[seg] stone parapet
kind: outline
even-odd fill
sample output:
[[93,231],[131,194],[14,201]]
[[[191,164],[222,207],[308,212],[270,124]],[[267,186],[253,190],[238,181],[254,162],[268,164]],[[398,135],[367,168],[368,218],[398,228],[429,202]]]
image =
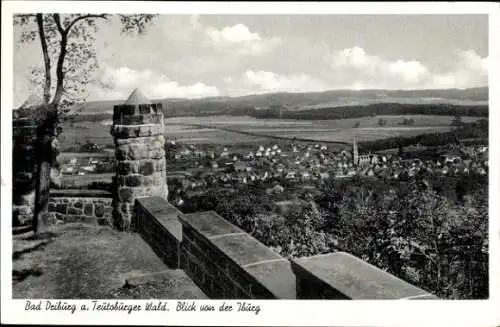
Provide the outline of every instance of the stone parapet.
[[164,198],[158,197],[148,197],[136,199],[136,220],[137,222],[136,229],[142,236],[160,258],[171,268],[176,269],[181,268],[181,256],[182,226],[178,219],[180,211],[170,204]]
[[248,234],[225,220],[214,212],[203,212],[191,214],[180,215],[179,219],[182,225],[182,267],[186,272],[204,292],[212,298],[223,299],[294,299],[296,295],[295,277],[290,266],[290,262],[264,245]]
[[351,299],[355,300],[366,299],[438,299],[437,297],[390,274],[350,254],[341,252],[327,254],[301,258],[292,261],[292,266],[297,278],[297,296],[304,299]]
[[289,260],[279,255],[244,231],[230,223],[213,211],[186,214],[182,214],[162,197],[146,197],[135,200],[137,227],[142,236],[169,267],[181,268],[210,298],[217,299],[338,299],[342,300],[355,299],[439,299],[433,295],[398,278],[348,253],[339,252]]

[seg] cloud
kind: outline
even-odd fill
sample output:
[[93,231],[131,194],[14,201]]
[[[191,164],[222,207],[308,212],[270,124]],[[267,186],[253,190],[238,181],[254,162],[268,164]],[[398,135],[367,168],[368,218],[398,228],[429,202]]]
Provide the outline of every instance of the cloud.
[[125,67],[113,68],[109,66],[105,66],[102,71],[102,74],[99,80],[99,84],[93,86],[93,99],[125,99],[133,89],[140,87],[146,95],[152,98],[164,98],[168,97],[177,98],[198,98],[214,96],[218,96],[220,93],[216,87],[199,82],[188,85],[182,85],[175,81],[171,80],[165,75],[148,70],[136,70]]
[[238,24],[230,27],[224,27],[222,30],[212,29],[207,30],[207,34],[213,41],[218,42],[224,41],[229,42],[243,42],[248,41],[261,40],[259,34],[250,32],[250,31],[244,24]]
[[302,72],[298,73],[278,73],[267,70],[247,70],[238,77],[226,76],[223,80],[226,86],[224,90],[232,95],[240,95],[254,93],[289,92],[318,92],[335,89],[350,89],[354,90],[371,89],[429,89],[474,87],[487,85],[487,64],[488,58],[482,58],[473,51],[455,51],[452,55],[453,64],[447,69],[442,71],[434,71],[417,60],[407,60],[399,59],[392,61],[366,53],[361,47],[354,47],[332,52],[327,58],[327,63],[322,72],[318,74]]
[[471,50],[466,51],[457,51],[454,53],[452,70],[435,74],[431,76],[429,87],[434,88],[448,87],[453,88],[461,88],[476,87],[488,85],[488,57],[482,58],[475,52]]
[[329,72],[337,77],[338,81],[342,80],[347,88],[351,85],[361,86],[368,88],[406,89],[429,88],[461,88],[482,86],[487,85],[487,58],[482,58],[473,50],[453,52],[450,59],[453,63],[447,71],[433,71],[417,60],[404,60],[400,59],[393,61],[386,60],[378,56],[369,54],[363,49],[359,47],[351,47],[326,55],[326,61],[329,65]]
[[205,33],[209,40],[209,44],[221,50],[222,51],[232,53],[236,55],[262,55],[268,53],[281,43],[280,39],[276,37],[268,38],[263,38],[257,33],[250,31],[248,27],[242,24],[238,24],[231,26],[227,26],[221,29],[217,29],[212,27],[205,27]]

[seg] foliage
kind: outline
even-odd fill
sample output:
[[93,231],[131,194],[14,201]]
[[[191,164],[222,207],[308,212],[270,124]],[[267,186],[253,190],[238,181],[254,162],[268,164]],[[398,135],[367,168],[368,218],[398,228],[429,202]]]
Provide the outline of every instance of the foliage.
[[416,144],[420,144],[424,146],[437,146],[441,145],[454,144],[463,139],[480,139],[487,142],[488,138],[488,120],[482,119],[475,122],[468,123],[464,123],[452,131],[423,134],[412,137],[394,137],[381,139],[372,141],[360,142],[359,147],[366,150],[377,151],[388,149],[397,148],[401,146],[408,146]]
[[387,120],[385,120],[381,118],[378,120],[378,122],[379,126],[383,127],[387,125]]
[[338,238],[340,248],[352,253],[397,276],[444,298],[484,298],[488,296],[488,271],[487,228],[488,224],[487,205],[487,197],[480,193],[469,194],[469,201],[455,206],[446,198],[416,180],[400,184],[398,188],[379,188],[375,185],[361,184],[355,181],[352,186],[341,188],[329,187],[325,190],[323,202],[334,206],[333,213],[337,215],[335,232]]
[[415,122],[413,118],[407,119],[409,118],[404,118],[401,124],[404,125],[414,125]]
[[[321,184],[321,193],[314,198],[305,194],[288,200],[287,210],[283,212],[276,209],[275,201],[282,201],[281,196],[260,193],[255,190],[212,188],[205,194],[188,198],[182,210],[187,212],[213,210],[285,257],[301,257],[342,250],[353,254],[407,281],[443,298],[458,299],[486,298],[488,294],[488,188],[487,181],[434,180],[424,183],[430,176],[420,175],[415,178],[401,181],[362,178],[357,176],[349,180],[329,180]],[[462,184],[461,196],[444,193],[438,187],[454,190],[454,185]]]
[[109,21],[118,18],[122,25],[122,32],[126,34],[142,34],[156,15],[120,15],[98,14],[46,14],[38,13],[36,14],[20,14],[14,16],[14,25],[21,29],[20,46],[25,43],[40,42],[44,66],[31,67],[30,81],[33,88],[32,93],[43,95],[44,106],[33,112],[37,119],[46,119],[47,114],[51,113],[51,118],[56,118],[62,113],[67,113],[75,103],[86,99],[87,95],[86,91],[89,84],[93,82],[97,82],[95,74],[99,66],[96,58],[95,35],[98,31],[99,21]]

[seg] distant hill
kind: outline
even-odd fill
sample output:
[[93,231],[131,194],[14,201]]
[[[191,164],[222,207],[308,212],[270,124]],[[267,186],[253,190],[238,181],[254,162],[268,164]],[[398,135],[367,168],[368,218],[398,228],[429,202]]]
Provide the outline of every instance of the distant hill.
[[[217,97],[198,99],[175,99],[169,98],[154,100],[163,104],[167,115],[179,115],[218,114],[222,113],[231,114],[248,114],[249,111],[273,108],[281,108],[287,111],[294,111],[327,108],[355,106],[361,106],[379,103],[424,104],[480,105],[487,105],[488,99],[488,87],[461,89],[426,90],[336,90],[321,92],[293,93],[273,93],[235,97]],[[93,101],[76,105],[74,111],[81,115],[111,114],[114,105],[122,103],[126,100]]]

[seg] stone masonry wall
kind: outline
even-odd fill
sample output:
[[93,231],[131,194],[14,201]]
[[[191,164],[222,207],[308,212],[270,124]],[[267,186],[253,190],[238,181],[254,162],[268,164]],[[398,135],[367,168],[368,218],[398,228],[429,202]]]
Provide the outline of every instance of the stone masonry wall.
[[62,196],[61,194],[57,196],[51,196],[49,200],[47,215],[47,221],[52,224],[75,222],[104,225],[112,225],[112,198],[109,196],[101,195],[97,197]]
[[219,299],[294,299],[296,295],[295,277],[291,269],[289,261],[277,254],[245,232],[228,222],[214,212],[203,212],[193,214],[181,215],[180,219],[182,226],[182,267],[186,272],[205,293],[212,298]]
[[178,219],[179,210],[167,202],[166,199],[159,197],[147,197],[136,200],[136,230],[141,234],[143,238],[168,267],[175,269],[181,268],[181,252],[182,230],[181,224]]
[[114,214],[114,225],[120,229],[125,230],[134,229],[134,201],[138,198],[149,196],[156,196],[167,198],[168,192],[166,181],[166,163],[164,146],[165,140],[163,134],[163,115],[153,106],[149,104],[144,106],[115,106],[114,111],[114,124],[111,132],[115,138],[116,170],[116,181],[117,189],[113,199]]

